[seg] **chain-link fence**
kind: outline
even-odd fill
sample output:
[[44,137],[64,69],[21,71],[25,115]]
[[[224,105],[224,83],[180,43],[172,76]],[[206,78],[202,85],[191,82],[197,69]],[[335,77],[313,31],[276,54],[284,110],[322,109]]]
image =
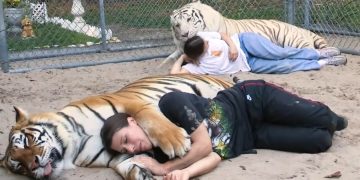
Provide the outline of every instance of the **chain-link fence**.
[[[168,56],[175,49],[171,35],[169,15],[174,10],[190,2],[190,0],[167,1],[163,0],[90,0],[83,1],[78,0],[20,0],[22,5],[15,8],[22,9],[22,17],[27,16],[32,20],[32,31],[27,28],[27,32],[16,30],[15,26],[19,26],[21,22],[8,22],[14,19],[14,14],[9,14],[9,6],[4,2],[4,9],[0,7],[0,54],[2,70],[6,72],[22,72],[35,69],[58,68],[66,68],[136,60],[141,60]],[[264,19],[276,19],[294,24],[311,30],[322,35],[328,40],[330,45],[339,47],[344,52],[355,54],[360,54],[360,0],[203,0],[202,2],[211,6],[226,17],[236,19],[247,19],[251,18]],[[91,53],[102,53],[102,56],[87,56]],[[2,0],[6,1],[18,1],[16,0]]]
[[360,55],[360,0],[304,0],[302,1],[297,1],[294,3],[295,9],[294,14],[289,15],[290,23],[297,25],[310,30],[316,32],[322,36],[326,37],[330,45],[335,46],[341,48],[342,51],[347,53]]

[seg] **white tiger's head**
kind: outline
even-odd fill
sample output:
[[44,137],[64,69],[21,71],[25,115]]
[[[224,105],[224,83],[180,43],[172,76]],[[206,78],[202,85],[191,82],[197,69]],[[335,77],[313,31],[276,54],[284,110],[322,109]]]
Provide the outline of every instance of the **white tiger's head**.
[[25,175],[37,179],[47,178],[56,176],[63,168],[63,156],[65,149],[58,135],[55,130],[57,127],[52,123],[37,122],[32,120],[39,119],[44,119],[44,117],[56,117],[56,114],[45,114],[31,117],[32,121],[30,122],[26,113],[19,108],[15,108],[16,112],[16,125],[11,130],[9,134],[9,143],[4,157],[1,161],[1,165],[7,169],[17,174]]
[[200,10],[191,5],[195,3],[191,3],[179,9],[174,10],[170,17],[170,20],[173,33],[174,37],[178,40],[183,42],[192,37],[196,35],[197,32],[205,30],[206,26],[203,16]]

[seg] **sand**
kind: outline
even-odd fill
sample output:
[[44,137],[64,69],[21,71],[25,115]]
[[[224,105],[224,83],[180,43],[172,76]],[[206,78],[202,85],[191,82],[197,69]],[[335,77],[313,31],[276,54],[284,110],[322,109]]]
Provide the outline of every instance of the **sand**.
[[[245,155],[229,160],[225,160],[212,172],[199,178],[202,179],[255,179],[321,179],[338,171],[341,171],[341,179],[349,180],[360,179],[360,79],[360,56],[347,55],[349,63],[345,66],[327,66],[318,71],[299,72],[286,75],[277,75],[242,73],[235,74],[242,79],[263,79],[279,85],[292,92],[307,98],[322,102],[330,106],[333,111],[344,116],[349,119],[349,127],[343,131],[334,133],[333,146],[326,152],[318,154],[306,154],[292,153],[269,150],[258,150],[258,154]],[[80,99],[86,96],[115,91],[128,83],[145,76],[164,74],[168,72],[170,64],[161,69],[157,68],[162,60],[155,59],[138,62],[133,62],[67,69],[56,69],[18,74],[10,74],[0,73],[0,156],[3,156],[6,148],[9,130],[15,122],[15,114],[12,106],[18,106],[32,113],[58,110],[71,101]],[[120,179],[121,177],[109,168],[78,168],[71,170],[65,170],[59,179]],[[14,175],[0,168],[0,179],[28,179],[22,176]],[[231,80],[230,76],[221,76],[220,78]]]

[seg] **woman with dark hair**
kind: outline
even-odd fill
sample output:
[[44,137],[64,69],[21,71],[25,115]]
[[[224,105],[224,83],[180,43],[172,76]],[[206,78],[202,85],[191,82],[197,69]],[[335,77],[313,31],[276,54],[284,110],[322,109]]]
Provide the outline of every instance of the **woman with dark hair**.
[[[159,107],[162,113],[177,126],[184,128],[191,137],[191,150],[183,157],[165,161],[159,153],[155,153],[154,158],[145,156],[135,157],[135,161],[141,163],[154,174],[163,175],[165,179],[186,179],[207,173],[216,167],[222,159],[233,158],[245,153],[256,153],[255,148],[270,149],[303,153],[318,153],[326,151],[332,144],[333,133],[347,128],[347,120],[333,112],[330,108],[322,103],[305,99],[286,91],[280,87],[262,80],[251,80],[237,83],[231,88],[219,92],[215,98],[208,99],[192,94],[181,92],[171,92],[164,95],[159,102]],[[123,114],[116,114],[108,119],[100,132],[106,149],[123,153],[135,154],[152,150],[156,146],[151,144],[149,138],[144,131],[133,118]],[[119,121],[127,121],[129,125],[125,125]]]

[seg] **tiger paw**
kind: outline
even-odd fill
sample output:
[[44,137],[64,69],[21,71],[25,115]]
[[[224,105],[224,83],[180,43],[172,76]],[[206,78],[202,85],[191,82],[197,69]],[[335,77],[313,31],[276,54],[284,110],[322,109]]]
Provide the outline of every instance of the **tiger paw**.
[[139,165],[134,165],[134,166],[131,171],[130,173],[131,177],[126,179],[141,180],[155,180],[155,179],[152,174],[149,170],[143,167],[137,166]]
[[126,160],[121,162],[120,164],[116,165],[115,170],[123,177],[128,180],[155,180],[155,179],[149,169],[140,164],[137,164],[133,162],[132,161],[133,158],[130,158]]
[[135,118],[137,122],[142,128],[148,136],[151,142],[154,147],[159,147],[169,158],[173,158],[176,156],[182,157],[190,150],[191,146],[191,142],[190,137],[184,129],[177,126],[167,119],[163,114],[156,110],[152,108],[144,108],[144,106],[140,106],[142,107],[141,111],[138,111]]
[[155,132],[149,132],[149,137],[154,146],[159,146],[162,150],[170,159],[176,157],[174,156],[182,157],[190,150],[191,146],[191,141],[190,137],[185,130],[174,125],[172,127],[168,127],[160,130],[158,130]]

